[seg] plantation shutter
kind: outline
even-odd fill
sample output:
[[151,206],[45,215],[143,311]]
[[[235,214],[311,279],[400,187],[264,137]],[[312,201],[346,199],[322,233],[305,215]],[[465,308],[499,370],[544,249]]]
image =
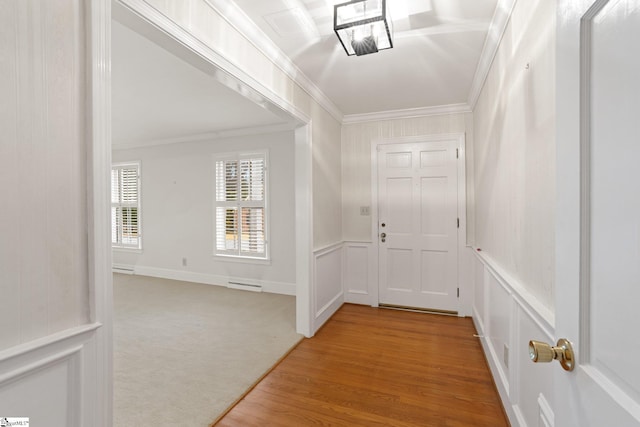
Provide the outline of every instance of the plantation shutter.
[[266,221],[265,215],[266,199],[266,156],[253,154],[239,154],[216,160],[216,185],[216,236],[215,245],[217,254],[259,258],[267,258]]
[[116,247],[140,249],[141,245],[139,201],[139,164],[128,164],[126,165],[117,165],[112,167],[111,180],[111,207],[112,217],[111,221],[112,239],[112,245]]

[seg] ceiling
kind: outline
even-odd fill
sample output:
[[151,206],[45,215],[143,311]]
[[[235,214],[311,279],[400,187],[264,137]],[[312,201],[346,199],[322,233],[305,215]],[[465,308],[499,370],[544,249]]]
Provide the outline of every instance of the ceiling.
[[286,56],[346,115],[442,106],[467,103],[478,64],[498,0],[387,0],[394,26],[394,48],[365,56],[347,56],[333,31],[333,4],[343,1],[333,0],[234,0],[237,5]]
[[255,99],[240,95],[237,88],[232,88],[220,82],[220,75],[197,67],[156,44],[147,38],[113,20],[112,25],[112,133],[114,149],[188,140],[241,129],[246,133],[248,128],[285,128],[291,126],[282,115],[257,104]]
[[[468,111],[474,77],[494,14],[498,0],[388,0],[394,27],[394,48],[365,56],[347,56],[333,31],[333,0],[235,0],[234,5],[266,44],[276,45],[311,82],[340,110],[336,117],[366,115],[372,113],[461,106]],[[292,129],[295,125],[291,117],[201,58],[144,26],[141,20],[130,20],[121,15],[112,25],[112,96],[113,148],[124,148],[201,139],[256,131]]]

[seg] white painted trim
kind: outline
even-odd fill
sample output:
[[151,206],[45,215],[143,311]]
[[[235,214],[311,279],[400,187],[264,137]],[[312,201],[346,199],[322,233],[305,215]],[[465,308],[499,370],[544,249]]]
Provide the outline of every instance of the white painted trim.
[[554,413],[546,399],[544,395],[541,393],[538,398],[539,416],[539,427],[554,427]]
[[475,109],[477,103],[494,60],[501,42],[505,33],[517,0],[499,0],[493,16],[476,70],[467,100],[467,104],[471,110]]
[[212,48],[206,43],[143,0],[114,0],[114,14],[117,21],[144,35],[187,62],[192,64],[193,57],[180,56],[186,52],[197,55],[197,57],[214,67],[212,75],[216,80],[266,108],[273,113],[284,118],[292,116],[297,120],[299,125],[310,122],[311,118],[296,106],[278,94]]
[[289,58],[235,3],[227,0],[203,0],[208,4],[246,39],[273,63],[278,68],[282,71],[308,94],[324,109],[340,123],[343,119],[343,114],[338,108]]
[[224,130],[194,135],[187,135],[178,137],[145,141],[131,141],[121,142],[112,146],[113,150],[126,150],[138,148],[143,148],[191,142],[213,141],[237,137],[269,134],[293,131],[293,125],[289,123],[283,124],[259,126],[245,128]]
[[[87,425],[103,426],[100,412],[96,412],[105,404],[95,400],[100,393],[100,389],[96,389],[97,381],[96,368],[98,368],[96,357],[96,347],[100,346],[96,341],[100,332],[104,330],[104,325],[96,322],[56,333],[0,352],[0,390],[6,387],[12,387],[15,382],[22,382],[22,394],[29,394],[29,387],[49,390],[49,387],[55,386],[55,392],[66,394],[67,404],[67,426],[72,427],[79,427]],[[67,380],[63,383],[52,384],[41,379],[42,372],[66,361],[68,371]]]
[[134,267],[133,265],[121,264],[114,263],[112,266],[112,273],[130,274],[134,274]]
[[[488,339],[488,337],[482,334],[480,325],[476,323],[476,317],[473,318],[475,329],[481,334],[479,338],[488,363],[490,368],[490,370],[494,377],[494,381],[508,418],[512,423],[516,416],[513,405],[510,404],[508,384],[504,375],[499,367],[498,359]],[[498,378],[495,378],[496,373],[500,373],[503,375]],[[526,426],[526,423],[519,423],[520,426]]]
[[[485,355],[505,410],[512,425],[525,427],[529,425],[537,425],[539,418],[527,419],[522,410],[523,402],[519,390],[520,386],[524,380],[523,376],[532,368],[527,365],[522,356],[526,351],[526,342],[530,339],[539,339],[554,343],[554,329],[544,318],[545,313],[539,313],[533,307],[539,308],[540,304],[533,300],[531,295],[522,293],[521,284],[513,282],[510,276],[505,277],[500,274],[502,270],[491,264],[492,260],[483,253],[475,251],[477,257],[470,257],[483,268],[482,281],[483,318],[479,315],[477,302],[474,297],[473,312],[473,322],[478,332]],[[498,319],[509,326],[506,336],[498,336],[498,343],[504,339],[510,350],[507,364],[503,368],[501,353],[503,349],[494,347],[496,341],[491,339],[499,333],[491,330],[491,318]],[[490,297],[491,291],[490,283],[495,288],[505,292],[509,299],[508,306],[492,306]],[[523,336],[523,319],[534,326],[536,337]]]
[[323,307],[317,311],[315,315],[314,330],[314,334],[337,312],[344,303],[344,298],[343,300],[344,293],[340,292],[328,303]]
[[522,308],[522,310],[530,316],[542,331],[544,331],[550,341],[554,341],[555,321],[555,317],[552,311],[543,304],[534,296],[526,290],[526,289],[520,282],[516,280],[503,269],[491,258],[483,252],[474,249],[474,252],[478,258],[485,266],[488,272],[493,275],[503,288],[512,295],[517,304]]
[[[450,134],[435,134],[390,138],[383,138],[373,139],[370,144],[371,154],[371,187],[372,191],[371,208],[371,237],[376,236],[372,244],[372,249],[375,254],[379,254],[378,221],[378,145],[430,142],[451,139],[457,140],[456,146],[459,151],[457,171],[457,199],[458,203],[457,214],[460,221],[460,226],[458,233],[457,283],[460,290],[460,295],[466,294],[465,299],[458,297],[458,316],[472,315],[473,288],[471,283],[462,283],[460,278],[465,276],[462,269],[471,267],[464,263],[466,244],[466,194],[465,133],[452,133]],[[379,303],[379,277],[378,270],[379,260],[377,256],[372,262],[375,267],[375,271],[371,277],[371,286],[370,290],[371,298],[375,298],[375,308]]]
[[145,266],[134,266],[134,274],[144,276],[183,281],[210,285],[227,287],[229,282],[240,283],[244,283],[256,286],[261,286],[264,292],[287,295],[296,295],[296,284],[290,283],[251,279],[239,277],[210,274],[153,267]]
[[51,335],[9,348],[0,352],[0,364],[4,364],[13,359],[26,357],[30,353],[42,351],[43,349],[52,348],[59,346],[74,345],[79,342],[86,342],[89,338],[88,336],[94,333],[104,325],[98,323],[91,323],[59,332]]
[[88,145],[87,159],[88,265],[89,280],[90,320],[94,325],[102,325],[95,330],[95,344],[91,347],[94,354],[90,359],[95,372],[88,372],[84,389],[77,403],[82,406],[81,424],[107,427],[113,424],[113,313],[112,270],[110,189],[111,157],[111,0],[91,0],[85,3],[87,42],[87,108],[86,128]]
[[436,106],[385,111],[369,113],[345,115],[342,122],[344,124],[349,124],[382,121],[396,119],[403,119],[461,113],[469,113],[473,111],[467,103],[461,103],[455,104]]
[[344,242],[343,241],[339,241],[334,243],[323,246],[314,250],[313,253],[315,257],[318,257],[334,251],[341,248],[344,244]]
[[295,131],[294,167],[295,181],[294,185],[296,218],[295,223],[296,255],[296,318],[297,332],[309,338],[313,335],[313,312],[314,302],[312,296],[315,292],[315,277],[313,269],[314,261],[312,250],[313,246],[313,200],[312,196],[313,182],[312,168],[313,164],[312,145],[312,124],[310,120],[306,124]]

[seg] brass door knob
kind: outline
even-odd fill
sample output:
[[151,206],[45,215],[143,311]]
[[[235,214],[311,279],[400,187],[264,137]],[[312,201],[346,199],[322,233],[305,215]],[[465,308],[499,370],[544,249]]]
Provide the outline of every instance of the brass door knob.
[[533,340],[529,342],[529,354],[532,361],[538,363],[548,363],[554,360],[558,360],[562,367],[568,371],[572,371],[575,366],[575,356],[570,342],[565,339],[560,339],[555,347],[543,342]]

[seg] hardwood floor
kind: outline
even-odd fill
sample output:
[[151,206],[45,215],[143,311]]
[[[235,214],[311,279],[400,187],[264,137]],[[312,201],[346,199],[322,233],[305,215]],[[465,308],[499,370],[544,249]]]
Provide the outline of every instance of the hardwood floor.
[[435,426],[509,426],[483,354],[471,319],[375,308],[346,304],[327,323],[314,338],[304,340],[218,422],[215,426]]

